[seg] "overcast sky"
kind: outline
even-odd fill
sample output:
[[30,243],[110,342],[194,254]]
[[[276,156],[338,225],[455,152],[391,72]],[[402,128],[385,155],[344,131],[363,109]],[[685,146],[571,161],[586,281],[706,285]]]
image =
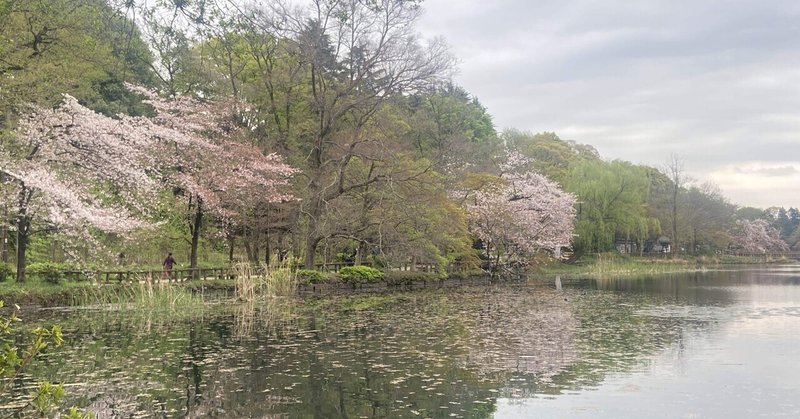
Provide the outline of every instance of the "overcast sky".
[[593,145],[607,159],[617,158],[660,167],[672,152],[683,158],[687,171],[699,181],[713,180],[735,204],[765,207],[776,205],[800,207],[800,1],[747,0],[424,0],[425,14],[420,26],[424,36],[444,35],[460,62],[455,81],[476,96],[493,116],[497,129],[513,127],[534,132],[554,131],[562,138]]

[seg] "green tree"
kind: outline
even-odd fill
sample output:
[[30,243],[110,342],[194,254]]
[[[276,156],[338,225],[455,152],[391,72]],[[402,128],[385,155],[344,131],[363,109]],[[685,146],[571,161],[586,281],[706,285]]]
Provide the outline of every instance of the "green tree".
[[610,162],[598,160],[584,160],[575,165],[570,172],[566,182],[566,190],[576,194],[579,200],[578,221],[576,229],[577,236],[574,241],[575,249],[578,253],[597,251],[608,251],[614,249],[615,239],[618,235],[628,241],[635,241],[642,252],[646,239],[653,233],[657,233],[660,229],[658,221],[647,213],[646,204],[649,192],[649,182],[646,168],[617,160]]
[[[256,15],[244,33],[264,36],[262,45],[250,39],[247,44],[260,47],[252,59],[258,59],[254,68],[261,79],[255,82],[279,87],[266,89],[265,101],[260,103],[266,132],[278,132],[274,139],[293,156],[288,162],[301,164],[305,176],[298,188],[303,199],[298,210],[306,267],[313,267],[319,243],[334,232],[326,220],[326,209],[337,205],[336,201],[388,182],[392,173],[393,159],[385,146],[396,132],[397,120],[386,114],[388,104],[402,94],[425,88],[437,80],[450,65],[451,59],[441,42],[424,47],[417,42],[413,26],[421,12],[416,3],[384,0],[368,4],[360,1],[314,0],[307,9],[300,11],[280,8]],[[369,168],[352,170],[351,165]],[[270,110],[281,110],[270,115]]]
[[767,217],[766,213],[763,209],[752,207],[747,206],[745,207],[741,207],[736,210],[736,218],[739,219],[753,221],[759,219],[763,219]]
[[149,54],[134,24],[118,11],[102,0],[5,0],[0,3],[0,81],[0,114],[5,125],[12,123],[20,105],[31,103],[53,105],[60,102],[64,93],[69,93],[91,108],[109,115],[141,111],[133,95],[127,94],[121,81],[147,82],[152,75],[140,63],[149,59]]
[[567,178],[573,165],[585,159],[599,159],[598,153],[591,146],[578,144],[573,142],[560,139],[555,133],[545,132],[534,134],[514,129],[507,129],[502,134],[502,140],[510,149],[515,150],[528,157],[533,159],[533,165],[531,169],[563,185]]
[[411,129],[408,134],[409,139],[420,156],[435,162],[435,166],[441,173],[458,172],[467,164],[473,165],[485,162],[486,153],[482,152],[500,144],[491,117],[481,103],[460,86],[449,83],[429,93],[413,95],[408,101]]
[[689,248],[691,252],[706,252],[725,248],[731,242],[729,233],[735,224],[735,217],[736,207],[727,200],[716,185],[706,183],[699,186],[690,187],[687,192],[687,209],[686,226],[688,227],[687,236],[691,238],[691,244]]
[[787,238],[794,232],[794,226],[791,219],[790,220],[788,211],[784,208],[780,207],[777,212],[774,223],[774,226],[780,233],[781,238],[785,240]]
[[792,250],[800,250],[800,227],[797,227],[792,233],[786,240],[787,243]]
[[672,154],[668,159],[663,168],[663,172],[670,181],[668,197],[669,213],[668,224],[672,235],[671,239],[672,243],[672,257],[676,256],[680,253],[682,245],[680,241],[681,236],[681,212],[684,208],[685,202],[684,198],[687,185],[691,180],[686,173],[683,161],[678,155]]

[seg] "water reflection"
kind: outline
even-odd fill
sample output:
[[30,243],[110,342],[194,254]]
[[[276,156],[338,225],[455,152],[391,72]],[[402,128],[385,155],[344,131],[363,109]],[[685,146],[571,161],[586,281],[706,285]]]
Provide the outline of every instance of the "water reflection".
[[[699,394],[753,402],[744,383],[759,383],[761,399],[777,401],[776,408],[765,410],[778,415],[795,411],[798,405],[786,390],[799,386],[796,350],[800,333],[800,275],[787,266],[774,270],[725,271],[631,279],[591,279],[580,282],[513,284],[418,291],[387,296],[335,297],[302,301],[276,301],[212,309],[180,319],[84,310],[52,313],[68,332],[67,345],[32,367],[33,375],[65,380],[71,401],[104,417],[558,417],[570,416],[607,417],[678,416],[700,412],[713,416],[725,411],[725,403],[708,404],[708,409],[695,408]],[[33,381],[25,377],[17,388],[19,394]],[[669,399],[674,410],[657,410]],[[777,375],[773,383],[766,374]]]

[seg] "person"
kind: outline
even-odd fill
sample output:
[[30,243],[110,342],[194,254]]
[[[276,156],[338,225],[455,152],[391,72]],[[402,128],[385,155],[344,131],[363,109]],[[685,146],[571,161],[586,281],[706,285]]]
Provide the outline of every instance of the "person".
[[171,251],[165,260],[164,259],[163,266],[163,273],[162,277],[164,278],[168,278],[171,276],[171,272],[176,262],[172,255]]

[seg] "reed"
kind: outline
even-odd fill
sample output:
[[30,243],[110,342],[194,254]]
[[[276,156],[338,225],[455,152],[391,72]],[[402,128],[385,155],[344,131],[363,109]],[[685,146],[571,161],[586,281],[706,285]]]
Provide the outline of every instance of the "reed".
[[202,306],[204,302],[202,296],[182,287],[160,282],[154,282],[145,278],[130,283],[103,285],[82,288],[72,296],[72,305],[110,305],[120,308],[126,308],[141,309],[151,311],[173,311]]
[[296,295],[298,283],[298,277],[296,273],[292,271],[288,262],[282,263],[274,263],[269,266],[254,266],[250,264],[242,263],[235,265],[234,269],[236,276],[236,299],[243,301],[254,301],[258,296],[277,297],[284,297]]

